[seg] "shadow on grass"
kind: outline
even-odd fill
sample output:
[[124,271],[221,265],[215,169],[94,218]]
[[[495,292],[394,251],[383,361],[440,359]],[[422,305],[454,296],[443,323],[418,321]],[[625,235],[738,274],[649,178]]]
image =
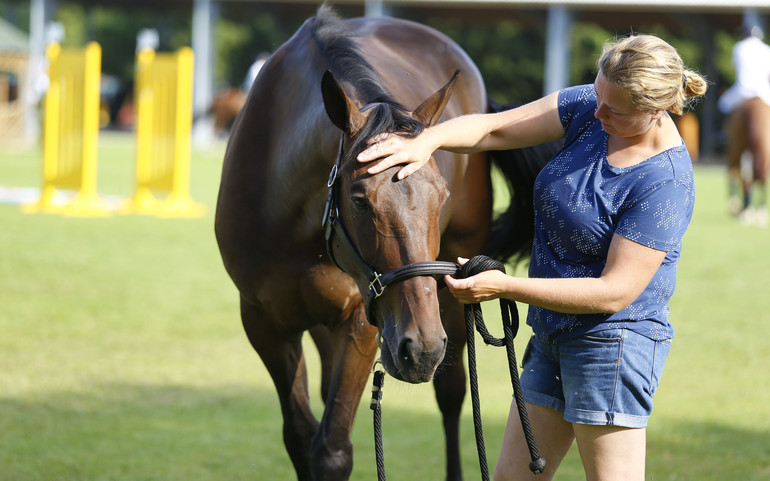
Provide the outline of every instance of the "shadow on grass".
[[648,431],[648,479],[670,480],[725,481],[723,480],[748,481],[770,480],[770,433],[763,429],[753,430],[705,421],[703,422],[675,422],[654,431]]
[[[281,416],[274,391],[241,385],[213,389],[182,386],[128,385],[95,385],[86,393],[54,393],[32,399],[0,399],[0,463],[4,479],[24,481],[77,480],[258,480],[287,480],[296,478],[283,446]],[[770,434],[763,432],[711,423],[675,422],[648,432],[648,479],[666,480],[749,481],[770,479]],[[438,413],[426,413],[393,406],[384,406],[383,423],[387,475],[393,479],[442,479],[444,475],[443,437]],[[354,429],[355,463],[352,479],[376,479],[370,411],[362,404]],[[462,451],[466,480],[479,477],[472,421],[464,415],[462,429]],[[486,415],[484,423],[490,469],[494,467],[504,426],[504,418]],[[574,448],[560,469],[556,479],[582,479],[582,470]]]
[[264,479],[264,472],[278,479],[292,479],[294,475],[283,447],[278,404],[274,393],[238,386],[219,389],[165,386],[108,385],[95,387],[85,394],[55,393],[32,400],[0,399],[0,463],[3,479],[24,480],[215,480]]

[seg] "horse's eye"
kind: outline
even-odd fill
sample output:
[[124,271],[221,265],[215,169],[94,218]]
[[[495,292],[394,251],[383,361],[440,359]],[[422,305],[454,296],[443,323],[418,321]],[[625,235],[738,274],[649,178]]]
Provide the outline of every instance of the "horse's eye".
[[371,206],[368,200],[365,196],[357,195],[353,195],[355,196],[351,196],[351,201],[356,211],[363,213],[368,213],[372,211]]

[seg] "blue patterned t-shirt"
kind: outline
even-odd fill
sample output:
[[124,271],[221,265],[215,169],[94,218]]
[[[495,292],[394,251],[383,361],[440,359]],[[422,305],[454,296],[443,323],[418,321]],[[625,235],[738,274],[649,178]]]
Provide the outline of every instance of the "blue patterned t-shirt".
[[599,277],[605,265],[611,239],[615,233],[644,245],[667,253],[661,266],[641,295],[626,308],[615,314],[565,314],[530,305],[527,321],[537,337],[547,342],[571,338],[591,332],[609,328],[627,328],[655,340],[664,340],[673,337],[673,329],[670,323],[668,302],[674,291],[682,238],[692,217],[695,189],[691,160],[684,144],[660,153],[638,164],[625,168],[613,167],[607,160],[608,135],[594,116],[596,109],[596,94],[592,84],[563,89],[558,96],[559,115],[566,134],[564,146],[541,171],[534,184],[535,234],[529,276],[536,278],[570,278]]

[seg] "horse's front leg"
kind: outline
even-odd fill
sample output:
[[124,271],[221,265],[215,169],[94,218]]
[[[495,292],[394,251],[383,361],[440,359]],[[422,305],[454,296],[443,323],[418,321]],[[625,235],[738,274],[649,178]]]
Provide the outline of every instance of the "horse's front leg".
[[293,464],[299,481],[308,481],[312,479],[310,456],[311,440],[317,429],[318,423],[311,410],[308,391],[306,366],[302,346],[302,334],[289,334],[278,328],[279,324],[261,309],[241,298],[241,317],[248,339],[261,358],[272,378],[279,398],[283,417],[283,436],[286,449]]
[[332,373],[332,366],[334,355],[330,332],[328,328],[324,325],[319,324],[310,329],[309,332],[315,344],[318,351],[321,365],[321,394],[324,405],[328,397],[329,385]]
[[459,430],[461,410],[466,392],[466,375],[464,367],[462,354],[466,341],[464,318],[462,308],[445,288],[440,294],[440,300],[442,307],[442,319],[448,340],[446,356],[434,379],[434,385],[438,406],[442,414],[445,435],[446,465],[446,481],[458,481],[462,480],[461,460],[459,442],[460,435]]
[[343,481],[349,479],[353,462],[353,450],[350,434],[356,412],[374,360],[377,349],[375,338],[377,330],[367,322],[361,305],[354,310],[350,318],[330,330],[335,353],[324,413],[319,427],[312,441],[311,463],[315,481]]

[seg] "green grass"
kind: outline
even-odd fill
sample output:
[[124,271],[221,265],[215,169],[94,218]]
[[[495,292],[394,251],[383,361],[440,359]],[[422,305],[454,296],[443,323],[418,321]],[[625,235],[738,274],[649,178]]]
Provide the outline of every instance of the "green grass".
[[[192,197],[210,207],[204,219],[160,219],[138,216],[85,219],[22,213],[18,205],[0,204],[0,479],[17,481],[86,480],[287,480],[295,477],[282,443],[280,412],[269,376],[243,335],[238,316],[236,291],[223,269],[213,235],[213,213],[223,150],[221,146],[193,152]],[[770,230],[739,226],[726,212],[724,169],[699,166],[696,171],[698,197],[694,221],[687,235],[671,314],[678,334],[661,385],[648,434],[648,480],[770,480],[770,356],[768,286],[770,267]],[[443,436],[431,386],[408,385],[386,378],[383,413],[386,468],[390,479],[441,479],[443,475]],[[487,347],[477,340],[487,451],[491,467],[497,458],[510,396],[503,349]],[[132,190],[134,148],[130,136],[102,135],[99,154],[99,192],[127,197]],[[0,151],[0,186],[32,187],[40,185],[40,149],[20,152]],[[371,416],[366,392],[353,432],[356,449],[353,479],[375,479]],[[479,479],[469,402],[462,418],[463,458],[466,479]],[[582,479],[582,468],[574,449],[564,462],[556,479]],[[312,393],[318,393],[317,358],[310,350]],[[497,333],[494,306],[488,306],[488,325]],[[516,342],[520,352],[528,331],[525,325]],[[317,399],[313,407],[319,415],[322,407]]]

